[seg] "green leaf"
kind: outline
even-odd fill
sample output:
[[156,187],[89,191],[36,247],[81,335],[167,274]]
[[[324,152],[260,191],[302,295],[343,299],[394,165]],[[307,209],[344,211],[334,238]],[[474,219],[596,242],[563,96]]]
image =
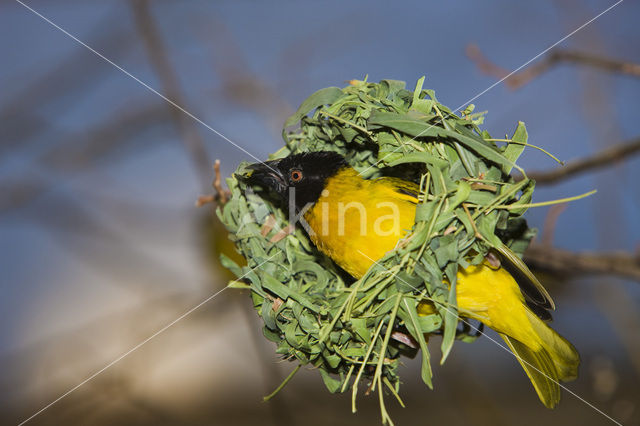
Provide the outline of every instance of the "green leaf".
[[342,359],[339,355],[333,354],[329,351],[325,350],[323,354],[323,357],[330,367],[334,369],[338,367]]
[[352,328],[364,343],[371,343],[371,333],[366,323],[366,319],[362,318],[351,318],[351,324]]
[[343,355],[354,358],[357,358],[364,357],[367,351],[367,347],[363,345],[364,346],[356,347],[350,347],[342,351]]
[[432,371],[430,363],[430,356],[424,334],[421,330],[419,323],[417,311],[417,304],[414,298],[403,297],[401,313],[403,311],[408,318],[404,320],[408,331],[419,344],[420,348],[422,362],[421,371],[421,377],[423,381],[429,388],[433,389],[432,380]]
[[394,98],[393,94],[394,95],[405,88],[406,84],[404,81],[389,79],[385,79],[380,81],[380,91],[379,95],[388,98]]
[[251,289],[251,286],[242,281],[232,280],[234,281],[229,281],[229,283],[227,285],[228,288],[239,289]]
[[368,126],[380,126],[389,127],[407,134],[413,137],[436,137],[442,129],[434,125],[424,122],[436,118],[433,114],[424,116],[424,119],[415,118],[407,114],[400,114],[374,110],[367,121]]
[[441,364],[445,362],[452,348],[456,336],[456,332],[458,321],[458,316],[456,298],[456,289],[457,273],[458,269],[457,264],[449,264],[446,268],[446,274],[450,282],[450,287],[448,301],[447,299],[448,305],[443,305],[440,309],[445,312],[443,316],[444,330],[441,346],[442,355]]
[[284,126],[286,128],[295,124],[301,119],[314,109],[323,105],[332,104],[344,95],[342,89],[335,87],[329,87],[316,91],[302,103],[296,112],[285,121]]
[[427,164],[427,168],[431,176],[431,180],[433,187],[433,195],[437,197],[443,196],[447,191],[445,177],[441,169],[430,164]]
[[[477,138],[450,130],[442,129],[440,133],[441,136],[446,136],[456,140],[471,150],[477,153],[486,159],[494,163],[503,167],[509,166],[514,167],[515,163],[508,159],[492,146],[485,141],[479,136]],[[456,128],[457,132],[471,133],[463,127],[458,125]],[[463,129],[468,131],[466,132]]]
[[423,99],[422,97],[423,93],[425,93],[422,89],[425,78],[424,76],[417,81],[415,89],[413,93],[413,97],[410,109],[415,110],[421,112],[425,114],[430,114],[432,110],[434,103],[433,99]]
[[263,334],[268,340],[278,343],[281,339],[281,338],[280,334],[276,332],[271,330],[267,327],[266,326],[262,328]]
[[285,301],[286,300],[291,297],[292,298],[307,308],[315,312],[318,312],[319,307],[314,304],[308,297],[297,292],[286,286],[268,274],[263,274],[263,286]]
[[445,212],[451,212],[462,203],[467,200],[471,192],[471,186],[468,182],[464,181],[458,181],[457,184],[457,189],[453,199],[449,201],[449,205]]
[[403,270],[398,273],[395,281],[395,285],[398,290],[403,293],[411,293],[415,290],[423,287],[424,283],[424,279],[416,274],[410,274]]
[[401,164],[412,163],[423,163],[432,165],[441,169],[447,166],[448,162],[437,157],[427,152],[413,152],[415,153],[405,154],[400,156],[400,158],[390,162],[386,161],[390,167],[393,167]]
[[432,218],[435,213],[436,209],[438,205],[438,202],[433,201],[431,202],[426,202],[418,204],[416,208],[416,221],[428,221]]
[[272,308],[272,303],[263,303],[261,311],[261,315],[267,327],[272,330],[277,330],[278,328],[276,324],[276,317],[275,313]]
[[433,314],[432,315],[422,316],[418,316],[418,322],[420,330],[425,334],[431,333],[436,331],[440,329],[442,325],[442,319],[439,315]]
[[479,205],[488,205],[494,201],[496,194],[486,191],[472,190],[468,196],[468,202]]
[[320,374],[325,385],[327,389],[330,393],[335,393],[339,391],[342,385],[342,381],[333,378],[327,371],[323,369],[319,369]]
[[457,124],[454,130],[448,130],[426,122],[435,116],[428,116],[422,120],[412,117],[407,114],[398,114],[386,112],[376,112],[372,113],[368,120],[368,124],[389,127],[407,134],[415,138],[420,137],[447,137],[457,141],[489,160],[503,167],[509,166],[514,167],[514,162],[510,160],[479,136],[475,137],[471,136],[471,132],[463,126]]
[[[450,262],[457,261],[458,255],[458,249],[457,242],[454,235],[451,234],[446,236],[431,240],[431,246],[437,262],[439,267],[442,269]],[[437,248],[433,249],[434,245],[437,245]]]
[[219,256],[220,262],[223,267],[229,270],[235,275],[238,277],[242,277],[242,272],[241,268],[237,265],[238,264],[223,253],[222,252]]
[[[528,140],[528,135],[524,122],[519,121],[516,129],[511,139],[512,141],[521,143],[508,143],[503,152],[504,157],[505,157],[514,163],[516,162],[524,150],[526,144]],[[506,174],[510,174],[512,167],[505,166],[502,171]]]

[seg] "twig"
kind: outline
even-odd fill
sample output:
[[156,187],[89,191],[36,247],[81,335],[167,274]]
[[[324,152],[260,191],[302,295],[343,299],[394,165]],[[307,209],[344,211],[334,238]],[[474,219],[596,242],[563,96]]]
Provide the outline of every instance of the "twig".
[[[499,66],[491,61],[484,55],[476,44],[471,43],[467,45],[465,52],[467,56],[476,66],[481,72],[500,80],[504,78],[509,74],[508,70]],[[510,86],[511,79],[509,78],[503,82],[508,86]]]
[[71,133],[53,128],[53,122],[48,126],[47,137],[51,142],[51,149],[43,153],[37,161],[44,167],[68,174],[83,171],[102,163],[116,159],[124,156],[129,158],[136,149],[144,149],[148,147],[148,143],[140,143],[139,137],[144,131],[157,126],[161,126],[170,118],[164,105],[156,103],[138,102],[131,99],[127,108],[121,109],[92,126],[77,132]]
[[213,186],[216,191],[216,195],[218,198],[221,204],[225,204],[230,194],[228,191],[224,190],[221,184],[220,159],[216,159],[214,165],[215,178],[214,181]]
[[215,202],[215,196],[213,195],[208,195],[204,196],[199,196],[195,203],[195,206],[199,208],[207,204],[209,204]]
[[277,222],[275,216],[271,213],[266,219],[261,229],[261,235],[265,238],[272,229],[273,229]]
[[[130,156],[132,147],[136,147],[136,136],[152,126],[161,124],[167,117],[165,106],[139,104],[131,101],[132,107],[123,110],[92,127],[73,133],[59,129],[52,123],[40,118],[40,125],[48,131],[48,138],[52,147],[37,158],[37,165],[45,170],[50,169],[68,176],[73,176],[94,166],[117,159],[123,152]],[[59,186],[59,181],[47,179],[28,171],[18,176],[0,180],[0,193],[4,194],[0,202],[0,213],[13,209],[22,207]],[[25,122],[39,121],[35,114],[24,116]]]
[[[548,71],[555,66],[561,63],[567,63],[588,66],[611,72],[640,77],[640,64],[607,58],[592,53],[580,52],[571,50],[553,49],[538,62],[507,78],[504,82],[509,88],[514,90],[519,88]],[[509,73],[509,71],[497,65],[491,61],[482,53],[477,45],[473,44],[468,44],[466,51],[467,56],[475,63],[479,70],[484,73],[499,79],[505,78]]]
[[216,158],[213,168],[214,168],[215,176],[214,182],[211,184],[215,192],[213,195],[199,196],[196,202],[196,207],[201,207],[207,204],[214,202],[218,202],[223,205],[227,202],[230,196],[230,192],[222,187],[221,181],[220,160]]
[[280,241],[295,231],[295,224],[291,223],[284,228],[278,231],[269,241],[272,243],[276,243]]
[[[221,82],[220,91],[215,94],[216,98],[225,98],[237,106],[254,111],[263,117],[274,134],[280,137],[284,120],[296,110],[281,95],[286,91],[274,87],[260,75],[251,72],[251,67],[244,56],[242,48],[238,45],[232,32],[228,29],[225,21],[208,15],[200,33],[206,49],[211,49],[211,57],[213,61],[214,71]],[[296,70],[299,60],[288,64],[286,71],[278,76],[289,82],[292,77],[299,75]],[[301,52],[297,50],[298,60]]]
[[[151,64],[155,69],[161,82],[166,96],[177,104],[186,107],[185,98],[182,94],[179,82],[167,55],[167,49],[163,42],[160,32],[156,26],[150,10],[148,0],[130,0],[137,29],[144,42]],[[203,184],[208,181],[210,170],[210,161],[202,139],[200,135],[190,119],[180,111],[172,106],[169,106],[172,117],[181,135],[186,148]]]
[[640,256],[622,252],[575,252],[534,244],[529,247],[525,253],[524,258],[525,262],[533,268],[551,273],[555,275],[576,277],[585,275],[602,274],[613,275],[634,280],[640,282]]
[[475,222],[468,208],[467,203],[462,203],[462,206],[469,219],[475,234],[475,237],[480,240],[483,240],[482,234],[480,234],[475,224]]
[[277,388],[270,394],[264,397],[263,396],[263,401],[268,401],[274,397],[280,390],[286,386],[286,385],[300,369],[302,366],[302,364],[298,364]]
[[558,182],[585,172],[609,166],[621,161],[627,160],[630,156],[640,152],[640,137],[631,141],[617,145],[597,153],[591,156],[576,160],[577,161],[568,162],[566,166],[557,168],[550,171],[534,172],[528,173],[529,177],[535,180],[538,185],[553,184]]
[[[41,228],[50,234],[58,249],[73,256],[83,263],[94,276],[103,276],[109,285],[125,289],[136,294],[146,294],[155,289],[171,288],[172,284],[183,277],[182,272],[167,263],[160,262],[144,248],[131,244],[132,238],[124,229],[104,220],[101,215],[97,214],[92,202],[96,200],[94,194],[80,198],[66,195],[59,190],[54,196],[48,197],[44,208],[31,208],[21,213],[21,218],[38,224]],[[116,223],[124,224],[120,217],[112,216]],[[113,206],[118,202],[114,199],[109,199],[109,204]],[[149,212],[148,207],[139,211]],[[143,215],[135,213],[135,218]]]
[[555,62],[566,62],[589,66],[616,73],[626,74],[636,77],[640,77],[640,64],[613,59],[590,53],[567,50],[559,50],[552,53],[552,57]]

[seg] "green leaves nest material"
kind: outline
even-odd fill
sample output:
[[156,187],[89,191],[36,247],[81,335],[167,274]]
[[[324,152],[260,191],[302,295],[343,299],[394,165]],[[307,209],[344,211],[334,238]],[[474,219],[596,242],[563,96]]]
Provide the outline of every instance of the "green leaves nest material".
[[[535,185],[515,163],[527,143],[527,133],[523,123],[519,122],[513,135],[503,146],[497,145],[488,133],[478,127],[483,121],[483,113],[473,115],[473,104],[458,115],[437,101],[433,90],[422,90],[423,76],[412,91],[406,90],[404,81],[383,80],[378,83],[355,81],[345,88],[329,87],[312,94],[286,122],[283,134],[286,145],[271,157],[280,158],[295,153],[326,150],[340,152],[354,168],[370,179],[379,176],[388,169],[421,184],[421,202],[417,209],[415,225],[410,235],[357,282],[350,282],[329,259],[318,252],[300,228],[282,239],[272,238],[278,230],[289,229],[285,213],[268,201],[246,191],[246,182],[233,176],[228,182],[232,197],[218,213],[240,253],[247,259],[248,265],[241,268],[223,255],[223,264],[244,280],[229,285],[250,289],[255,309],[264,321],[263,334],[277,345],[277,354],[317,368],[329,391],[336,392],[352,388],[354,409],[358,383],[364,377],[372,378],[371,388],[379,390],[383,421],[389,421],[382,397],[383,384],[398,398],[400,380],[398,370],[401,354],[415,355],[415,350],[405,344],[412,340],[420,350],[422,362],[421,378],[431,388],[432,374],[426,334],[442,333],[443,363],[456,340],[473,341],[477,336],[476,330],[459,326],[455,294],[456,275],[459,268],[480,263],[491,248],[506,245],[521,255],[534,233],[520,217],[529,205]],[[432,300],[438,312],[427,316],[418,315],[418,303],[423,300]],[[509,175],[515,166],[525,177],[517,182]],[[273,229],[264,237],[262,226],[270,216]],[[240,164],[235,175],[243,175],[246,164]],[[390,338],[396,332],[411,339]]]

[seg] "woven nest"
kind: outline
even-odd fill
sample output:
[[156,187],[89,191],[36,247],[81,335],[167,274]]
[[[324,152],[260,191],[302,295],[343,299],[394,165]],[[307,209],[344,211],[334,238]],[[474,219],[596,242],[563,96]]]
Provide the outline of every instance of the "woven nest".
[[[385,388],[398,397],[400,381],[398,370],[401,355],[415,356],[419,351],[422,361],[421,379],[430,387],[432,374],[427,340],[429,335],[440,334],[444,362],[455,340],[473,341],[479,332],[458,319],[454,286],[458,269],[482,262],[491,249],[505,245],[520,256],[534,234],[520,217],[527,209],[535,185],[515,163],[528,141],[524,123],[518,123],[512,136],[499,142],[478,127],[483,122],[483,114],[474,114],[472,104],[459,115],[438,102],[432,90],[422,90],[422,78],[413,90],[405,90],[405,82],[386,80],[376,83],[353,81],[345,88],[330,87],[316,92],[304,101],[296,113],[286,121],[283,135],[286,145],[271,156],[275,158],[310,151],[336,151],[343,155],[351,166],[368,178],[391,174],[420,184],[420,201],[411,233],[361,279],[355,282],[315,248],[303,230],[286,222],[288,213],[253,192],[244,179],[246,162],[239,166],[234,177],[227,179],[232,198],[218,212],[238,250],[248,261],[242,268],[223,255],[222,263],[240,278],[229,285],[233,287],[250,289],[254,307],[264,322],[263,334],[277,344],[277,353],[302,365],[309,364],[317,369],[330,392],[352,389],[354,402],[359,382],[372,380],[369,385],[380,392]],[[427,299],[437,307],[436,313],[420,317],[417,306]],[[513,168],[518,168],[523,177],[516,181],[509,175]]]

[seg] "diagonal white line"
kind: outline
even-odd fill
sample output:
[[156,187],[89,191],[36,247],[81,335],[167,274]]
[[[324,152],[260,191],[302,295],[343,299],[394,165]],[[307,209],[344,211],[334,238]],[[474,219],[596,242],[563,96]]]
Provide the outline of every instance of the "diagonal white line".
[[[588,406],[608,419],[617,425],[621,426],[623,425],[595,406],[571,390],[543,372],[519,356],[485,333],[483,333],[488,339],[520,361],[523,362],[535,370],[584,403]],[[380,266],[388,272],[392,272],[377,261],[372,259],[362,251],[358,250],[359,253],[378,266]],[[477,332],[481,332],[480,329],[467,321],[462,317],[458,316],[459,321],[463,322]],[[410,286],[410,287],[419,292],[421,291],[400,277],[396,275],[395,278]],[[440,306],[450,313],[457,314],[444,305]]]
[[70,38],[84,47],[141,85],[164,100],[171,105],[223,139],[240,150],[259,162],[263,164],[272,170],[274,169],[261,160],[214,128],[175,102],[116,63],[73,35],[31,7],[20,0],[14,0],[18,3],[66,35]]
[[556,42],[517,68],[501,79],[490,86],[467,101],[454,110],[459,110],[463,106],[467,105],[493,88],[504,81],[523,68],[572,36],[599,18],[624,1],[625,0],[619,0],[603,11]]
[[[224,288],[211,295],[157,331],[153,334],[142,341],[129,350],[118,357],[100,369],[89,376],[81,382],[64,393],[21,422],[20,422],[18,426],[22,426],[76,390],[103,372],[129,355],[159,335],[201,307],[213,299],[229,287],[224,287]],[[240,280],[253,271],[272,259],[280,253],[278,252],[273,255],[238,278],[236,279]]]
[[[20,0],[15,1],[87,49],[173,106],[254,159],[264,164],[261,160],[202,120],[191,113],[137,77],[73,35],[37,11]],[[20,423],[19,426],[23,425],[85,384],[124,358],[129,355],[208,302],[224,291],[227,286],[207,298],[123,354],[54,400]],[[510,73],[481,92],[454,109],[457,110],[481,96],[502,82],[521,69],[573,35],[624,1],[620,0],[561,39]],[[562,388],[616,424],[621,425],[605,413],[561,384],[555,382]],[[486,336],[493,342],[509,353],[513,353],[489,336]],[[551,380],[556,381],[525,361],[521,360]],[[254,268],[250,272],[259,267],[278,254],[275,254]],[[479,329],[463,319],[459,319],[475,329]],[[434,125],[412,138],[414,140]],[[238,279],[242,279],[248,272]],[[513,354],[516,358],[520,359],[517,355]],[[377,264],[375,260],[369,259]],[[362,173],[374,166],[371,166]]]
[[70,389],[48,404],[26,419],[19,423],[19,426],[23,425],[73,392],[115,364],[123,359],[166,330],[203,305],[218,295],[228,287],[225,287],[212,295],[171,322],[147,338],[100,369],[75,386]]
[[[452,111],[457,111],[486,93],[534,61],[584,28],[599,18],[624,1],[625,0],[618,0],[618,1],[565,36],[515,69],[498,81],[494,83],[457,107]],[[389,156],[399,151],[402,147],[402,145],[397,148],[375,163],[359,173],[359,175],[362,175]],[[435,124],[433,124],[428,127],[409,140],[410,143],[435,126]]]
[[[164,100],[182,112],[262,164],[273,170],[270,166],[224,135],[202,120],[137,77],[67,31],[37,11],[20,0],[15,1],[90,51]],[[177,318],[123,354],[79,383],[20,423],[19,426],[23,425],[31,420],[70,394],[103,372],[129,355],[201,307],[224,291],[228,287],[225,287],[207,298],[181,315]],[[249,271],[237,279],[241,279],[254,270],[270,260],[277,255],[277,253],[272,256]]]

